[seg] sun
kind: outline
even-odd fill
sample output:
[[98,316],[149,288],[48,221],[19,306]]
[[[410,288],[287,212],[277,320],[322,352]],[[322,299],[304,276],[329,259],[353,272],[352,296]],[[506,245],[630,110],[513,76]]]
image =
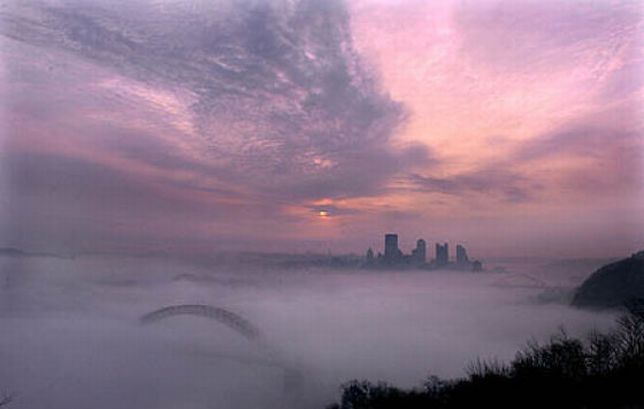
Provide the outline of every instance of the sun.
[[330,216],[329,212],[326,210],[322,210],[318,211],[318,216],[322,218],[325,218]]

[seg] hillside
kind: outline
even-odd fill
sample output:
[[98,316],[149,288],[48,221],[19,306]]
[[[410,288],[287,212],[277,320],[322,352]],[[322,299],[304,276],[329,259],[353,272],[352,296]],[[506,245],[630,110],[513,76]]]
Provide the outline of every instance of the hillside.
[[644,299],[644,251],[640,251],[625,259],[603,266],[592,274],[577,290],[572,303],[576,306],[584,307],[607,308],[620,307],[631,300],[638,299]]

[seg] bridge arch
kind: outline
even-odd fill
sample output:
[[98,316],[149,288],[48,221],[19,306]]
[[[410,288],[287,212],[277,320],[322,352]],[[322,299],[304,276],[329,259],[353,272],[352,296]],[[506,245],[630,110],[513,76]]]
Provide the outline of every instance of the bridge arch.
[[253,342],[260,342],[263,337],[260,330],[250,322],[241,316],[235,313],[223,308],[199,304],[182,304],[164,307],[143,315],[140,319],[141,324],[145,325],[154,323],[174,316],[185,315],[199,316],[215,320],[234,330],[245,338]]

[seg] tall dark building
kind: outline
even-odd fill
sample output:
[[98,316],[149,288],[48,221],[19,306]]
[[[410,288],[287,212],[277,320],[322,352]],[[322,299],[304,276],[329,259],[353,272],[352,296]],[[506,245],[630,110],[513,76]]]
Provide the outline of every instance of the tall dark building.
[[384,256],[385,260],[390,261],[396,260],[400,258],[401,252],[398,247],[398,234],[385,234],[385,251]]
[[468,264],[469,263],[469,259],[467,255],[466,249],[462,245],[458,244],[456,247],[456,260],[457,264],[462,265]]
[[442,246],[440,243],[436,243],[436,265],[439,266],[443,266],[448,264],[449,260],[449,256],[448,243],[444,243]]
[[412,259],[415,263],[420,264],[424,264],[426,261],[426,244],[425,240],[421,239],[418,239],[416,243],[416,248],[412,250]]

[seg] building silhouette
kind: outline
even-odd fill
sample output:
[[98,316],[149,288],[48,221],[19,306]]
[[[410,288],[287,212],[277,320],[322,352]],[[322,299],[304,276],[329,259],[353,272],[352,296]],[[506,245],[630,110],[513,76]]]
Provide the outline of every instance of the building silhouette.
[[440,243],[436,243],[436,255],[435,259],[437,267],[438,266],[446,266],[449,262],[449,256],[448,243],[444,243],[442,246]]
[[469,260],[465,247],[459,244],[456,247],[456,263],[459,265],[464,265],[469,264]]
[[373,263],[374,259],[374,253],[371,247],[370,246],[366,253],[366,259],[368,263]]
[[372,248],[368,248],[362,265],[372,268],[397,269],[411,268],[428,270],[437,269],[444,269],[464,271],[482,271],[482,263],[479,261],[470,261],[467,251],[463,245],[459,244],[456,247],[456,254],[455,261],[450,262],[449,253],[449,247],[448,243],[435,243],[435,249],[436,253],[434,259],[428,262],[427,257],[427,243],[424,239],[420,238],[416,241],[416,245],[410,253],[405,254],[400,250],[398,240],[398,234],[392,233],[386,233],[384,240],[384,254],[379,252],[376,254]]
[[385,234],[385,250],[384,257],[385,261],[389,262],[393,262],[398,260],[402,257],[402,253],[398,247],[398,234]]
[[416,243],[416,248],[412,250],[412,254],[411,255],[412,261],[416,264],[422,264],[426,263],[426,244],[425,240],[421,239],[418,239]]

